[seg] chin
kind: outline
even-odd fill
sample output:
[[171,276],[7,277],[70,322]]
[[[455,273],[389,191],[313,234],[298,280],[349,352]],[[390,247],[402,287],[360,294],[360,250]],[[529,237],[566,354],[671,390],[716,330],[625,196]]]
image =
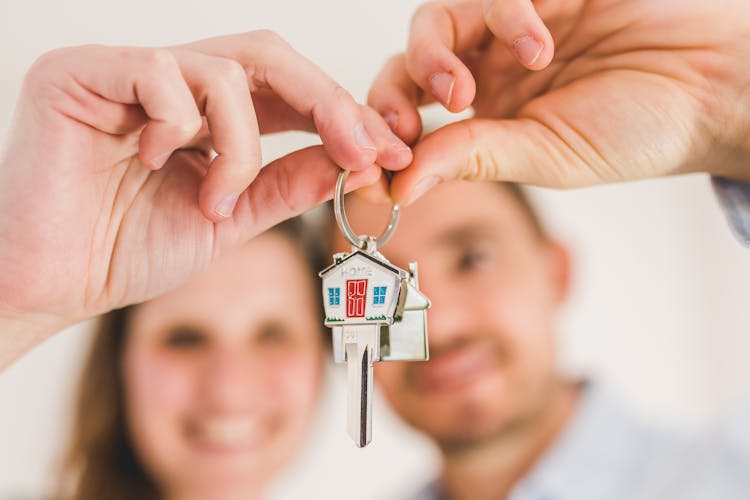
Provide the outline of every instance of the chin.
[[465,405],[458,405],[435,414],[439,417],[428,422],[422,422],[421,430],[440,442],[458,442],[462,443],[485,439],[500,432],[510,426],[511,419],[506,415],[495,408],[488,408],[484,405],[478,404],[469,404]]
[[278,458],[271,454],[259,455],[255,449],[251,452],[243,451],[209,450],[202,449],[185,462],[189,466],[181,468],[178,475],[173,475],[175,489],[186,493],[183,497],[193,499],[230,500],[251,500],[261,497],[271,477],[275,474]]
[[211,473],[207,471],[200,471],[199,476],[187,478],[179,490],[187,492],[187,498],[204,498],[214,500],[250,500],[261,498],[267,485],[268,473],[258,474],[250,470],[246,470],[244,475],[233,473]]
[[496,434],[512,424],[514,406],[511,402],[504,384],[499,384],[495,381],[487,381],[461,393],[434,395],[428,398],[420,397],[413,398],[413,403],[407,411],[400,412],[413,427],[441,442],[464,442],[482,439]]

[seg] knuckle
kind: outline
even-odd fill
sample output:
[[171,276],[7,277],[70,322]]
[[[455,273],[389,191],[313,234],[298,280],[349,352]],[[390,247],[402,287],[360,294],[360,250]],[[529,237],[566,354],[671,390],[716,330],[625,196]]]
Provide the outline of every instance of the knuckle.
[[485,19],[499,18],[504,15],[505,11],[504,6],[502,2],[496,0],[492,0],[487,2],[486,6],[482,9]]
[[358,106],[349,92],[335,81],[331,80],[330,86],[329,97],[323,101],[319,101],[312,106],[310,110],[314,120],[317,124],[319,128],[327,129],[327,126],[332,125],[330,121],[334,115],[334,110],[342,110],[352,106]]
[[177,61],[173,54],[169,50],[158,48],[156,49],[143,49],[139,55],[142,63],[147,71],[157,75],[161,75],[166,72],[170,72],[178,68]]
[[203,126],[203,119],[197,111],[197,109],[188,109],[181,118],[178,119],[178,125],[181,133],[184,137],[191,138],[197,135],[201,130]]
[[88,47],[82,46],[80,47],[69,47],[57,49],[47,52],[38,57],[27,71],[22,84],[22,95],[26,95],[33,101],[56,109],[70,103],[71,99],[66,89],[73,85],[75,75],[68,68],[68,61],[85,58]]
[[331,94],[332,98],[335,102],[343,104],[344,103],[353,102],[353,98],[349,92],[343,87],[339,84],[332,80],[331,85]]
[[436,51],[435,41],[422,36],[423,37],[414,37],[409,40],[408,49],[408,56],[405,61],[407,66],[411,66],[423,64],[427,58]]
[[279,35],[275,32],[267,29],[263,29],[248,33],[248,49],[249,58],[252,62],[248,67],[247,75],[249,75],[253,89],[267,88],[270,85],[268,80],[270,71],[274,68],[283,63],[290,60],[290,55],[294,54],[294,49]]
[[334,124],[338,112],[351,106],[358,106],[349,92],[335,81],[331,80],[330,87],[327,96],[311,105],[307,112],[311,115],[319,133],[325,135],[330,131]]
[[43,54],[36,59],[26,74],[33,77],[40,75],[46,75],[50,70],[55,68],[59,63],[71,49],[69,48],[62,49],[56,49]]
[[287,43],[280,35],[273,31],[268,29],[262,29],[255,31],[251,32],[248,34],[254,42],[264,45],[279,46],[287,46]]
[[27,72],[27,81],[30,83],[49,78],[53,75],[65,70],[66,62],[72,59],[83,58],[88,50],[91,46],[81,46],[77,47],[68,47],[55,49],[44,53],[36,59]]
[[500,167],[496,157],[493,153],[493,148],[488,146],[482,139],[482,135],[481,130],[477,129],[476,122],[469,120],[457,123],[463,136],[463,143],[471,146],[467,149],[465,159],[461,174],[461,179],[472,181],[479,180],[498,179]]
[[412,16],[411,21],[413,27],[414,23],[421,19],[431,16],[440,2],[425,2],[417,8]]
[[159,48],[149,48],[147,49],[128,49],[124,55],[133,58],[135,63],[146,78],[147,86],[151,89],[159,88],[159,95],[166,93],[173,96],[175,105],[170,111],[169,120],[177,126],[185,136],[197,133],[202,124],[200,114],[180,70],[178,60],[174,53],[167,49]]
[[278,199],[281,204],[288,213],[295,214],[301,213],[305,208],[303,203],[294,196],[295,189],[294,187],[295,177],[292,171],[285,166],[276,170],[275,180],[276,192]]
[[217,62],[217,70],[220,81],[232,88],[247,88],[247,76],[245,68],[238,62],[234,60],[221,58]]
[[268,66],[264,62],[256,61],[253,67],[248,72],[252,89],[253,90],[264,89],[269,88],[268,76],[269,72]]

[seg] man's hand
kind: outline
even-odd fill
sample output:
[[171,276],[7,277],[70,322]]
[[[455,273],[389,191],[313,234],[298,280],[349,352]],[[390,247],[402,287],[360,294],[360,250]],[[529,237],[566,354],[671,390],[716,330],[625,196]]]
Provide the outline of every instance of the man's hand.
[[699,171],[750,181],[750,4],[743,0],[728,0],[719,6],[701,1],[603,0],[496,0],[492,1],[466,0],[425,3],[414,16],[407,51],[389,60],[370,90],[369,104],[382,114],[400,137],[411,143],[422,134],[417,107],[437,100],[454,113],[472,105],[476,117],[443,127],[422,139],[415,148],[413,166],[395,175],[391,184],[392,198],[403,203],[413,199],[437,182],[454,178],[516,181],[554,187],[570,187]]
[[[309,209],[331,196],[339,166],[355,171],[347,187],[351,189],[376,181],[381,168],[400,169],[411,162],[411,152],[372,109],[360,106],[341,87],[272,32],[253,32],[164,49],[89,46],[57,50],[41,57],[26,76],[9,141],[0,159],[0,326],[0,352],[3,332],[31,330],[32,318],[43,318],[44,332],[28,332],[39,337],[71,323],[120,306],[146,300],[181,283],[220,255],[280,221]],[[294,152],[261,168],[259,134],[291,129],[319,132],[324,145]]]

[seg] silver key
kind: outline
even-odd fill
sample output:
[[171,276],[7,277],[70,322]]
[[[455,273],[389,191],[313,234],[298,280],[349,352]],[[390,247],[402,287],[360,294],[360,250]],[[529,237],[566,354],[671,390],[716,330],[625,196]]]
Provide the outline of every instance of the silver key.
[[376,249],[391,236],[398,219],[398,207],[394,206],[391,222],[384,233],[379,238],[355,236],[349,225],[343,207],[343,187],[348,173],[342,172],[337,182],[334,203],[336,218],[347,239],[354,245],[351,253],[334,254],[333,264],[319,273],[323,283],[323,297],[326,316],[325,324],[333,330],[334,361],[347,363],[348,387],[348,432],[358,447],[363,447],[371,441],[372,425],[373,363],[382,360],[425,360],[429,358],[427,340],[426,316],[429,300],[419,291],[416,263],[409,264],[409,273],[393,265]]
[[378,332],[371,327],[348,327],[344,337],[344,348],[347,365],[348,393],[347,431],[358,447],[363,447],[371,441],[372,429],[372,419],[373,363],[379,343],[373,334]]

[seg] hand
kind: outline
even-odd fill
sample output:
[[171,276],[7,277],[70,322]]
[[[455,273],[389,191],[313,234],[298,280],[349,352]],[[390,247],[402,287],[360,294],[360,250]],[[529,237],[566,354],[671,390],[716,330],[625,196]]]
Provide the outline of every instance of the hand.
[[[60,327],[117,307],[146,300],[181,283],[223,253],[282,220],[308,209],[331,197],[339,166],[355,171],[347,187],[351,189],[376,181],[382,167],[396,169],[407,166],[412,154],[373,110],[359,105],[341,87],[271,32],[254,33],[211,39],[167,49],[125,48],[90,46],[57,50],[42,57],[28,72],[17,107],[11,138],[0,160],[0,322],[44,317],[49,328]],[[317,131],[325,144],[292,153],[261,168],[259,134],[289,129]]]
[[437,100],[453,113],[472,106],[476,117],[448,125],[423,138],[414,149],[413,165],[393,177],[390,196],[401,203],[414,199],[437,182],[454,178],[516,181],[554,187],[571,187],[699,171],[750,181],[750,43],[750,4],[742,0],[729,0],[717,6],[699,0],[671,1],[541,0],[533,3],[529,0],[463,1],[425,3],[414,16],[407,51],[392,58],[379,74],[370,91],[369,104],[382,114],[400,137],[412,143],[422,131],[417,106]]

